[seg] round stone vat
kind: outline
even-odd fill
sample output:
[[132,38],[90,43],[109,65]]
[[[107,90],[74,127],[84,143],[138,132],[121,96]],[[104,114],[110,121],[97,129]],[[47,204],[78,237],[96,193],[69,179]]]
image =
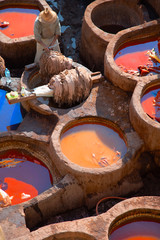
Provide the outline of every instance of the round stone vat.
[[[36,42],[34,38],[33,27],[34,29],[34,22],[36,18],[40,11],[41,11],[46,7],[50,8],[46,1],[42,0],[25,0],[15,1],[10,0],[4,1],[6,0],[0,0],[0,16],[1,22],[7,22],[10,24],[6,27],[1,24],[0,31],[0,43],[1,47],[0,50],[0,54],[5,60],[7,66],[14,67],[22,67],[26,64],[32,63],[34,61],[34,57],[36,52]],[[27,21],[27,26],[26,24]]]
[[[32,99],[28,101],[24,101],[22,102],[22,106],[28,111],[31,109],[33,109],[38,112],[45,115],[49,115],[53,114],[53,113],[56,109],[53,107],[49,106],[51,98],[46,97],[46,98],[41,97],[41,98]],[[42,81],[40,77],[39,70],[39,68],[35,68],[33,69],[28,71],[24,71],[21,78],[21,86],[23,86],[27,89],[29,90],[39,86],[43,85]]]
[[[37,97],[39,98],[28,100],[30,101],[23,101],[22,104],[23,106],[28,112],[30,108],[31,108],[40,113],[46,115],[57,114],[57,111],[61,111],[59,110],[62,109],[64,113],[67,113],[69,108],[71,108],[71,105],[67,105],[59,107],[58,103],[54,102],[54,99],[51,97]],[[23,86],[27,89],[30,90],[35,88],[39,86],[45,85],[42,80],[39,73],[39,68],[34,67],[36,68],[33,69],[24,71],[21,78],[21,86]],[[72,107],[79,105],[82,101],[82,100],[79,102],[75,102],[77,103],[72,104]],[[83,65],[76,63],[73,64],[76,66],[80,67]],[[89,94],[91,89],[89,89],[85,91]],[[93,82],[90,83],[91,87]],[[87,69],[88,72],[91,73],[91,72]],[[73,89],[76,89],[76,87],[73,87]],[[87,99],[83,99],[84,102]]]
[[[138,82],[142,80],[143,81],[150,79],[152,80],[157,79],[157,74],[151,75],[137,75],[137,72],[134,76],[134,71],[131,72],[127,71],[116,64],[115,60],[115,56],[123,47],[127,46],[131,46],[136,43],[141,44],[154,41],[158,39],[159,35],[159,31],[160,23],[159,18],[158,20],[147,23],[131,28],[127,29],[116,34],[112,41],[109,43],[105,53],[104,62],[104,73],[105,77],[109,79],[115,86],[117,86],[126,91],[133,91],[137,83]],[[133,57],[137,57],[136,52]],[[126,63],[127,61],[127,53],[126,55]],[[144,67],[148,67],[150,65],[148,65]],[[132,59],[128,60],[131,62]],[[151,67],[153,65],[151,62]],[[147,64],[150,64],[150,63],[147,62]],[[151,50],[153,49],[149,49],[147,50]],[[142,60],[142,64],[143,66],[143,62]],[[155,46],[157,45],[156,43]]]
[[117,239],[124,239],[127,237],[131,239],[135,239],[135,240],[141,237],[141,239],[156,240],[154,239],[158,240],[160,237],[159,226],[160,228],[160,219],[150,214],[151,215],[148,214],[144,216],[143,217],[143,213],[142,216],[138,216],[138,217],[135,216],[130,219],[130,217],[126,220],[123,219],[120,225],[116,224],[111,232],[109,239],[112,240],[116,240],[118,236],[119,238]]
[[64,155],[72,162],[82,167],[91,168],[97,168],[106,167],[116,163],[121,158],[123,158],[127,151],[126,138],[125,140],[122,133],[118,131],[113,124],[108,122],[97,119],[84,119],[78,122],[74,125],[68,126],[62,131],[61,138],[61,148]]
[[159,108],[154,104],[158,104],[158,101],[155,101],[156,95],[157,97],[158,90],[160,87],[160,81],[159,79],[153,80],[150,79],[146,82],[140,81],[137,85],[133,93],[129,108],[130,120],[134,128],[140,136],[143,139],[146,146],[146,149],[153,151],[154,150],[160,150],[160,141],[159,137],[160,131],[160,125],[158,116]]
[[10,105],[5,97],[6,94],[9,89],[10,88],[4,87],[2,89],[2,85],[0,88],[0,124],[0,132],[3,132],[12,130],[16,130],[22,121],[25,114],[25,110],[23,108],[20,103],[14,104],[15,105]]
[[6,134],[5,136],[1,136],[0,141],[0,159],[0,186],[2,190],[8,194],[11,199],[11,205],[22,203],[29,200],[42,193],[51,187],[56,181],[57,176],[56,169],[50,156],[47,150],[39,141],[33,140],[17,134],[12,134],[12,136]]
[[148,11],[148,13],[151,19],[156,19],[160,17],[160,4],[158,0],[150,0],[144,1],[142,0],[141,3]]
[[[119,127],[119,126],[112,122],[106,119],[99,117],[87,116],[82,118],[78,118],[74,120],[69,121],[66,120],[56,125],[51,137],[50,148],[52,156],[54,157],[55,163],[61,174],[61,175],[65,175],[69,173],[76,178],[77,178],[84,191],[86,201],[93,199],[93,201],[97,200],[100,196],[118,194],[119,191],[124,193],[128,191],[127,180],[125,183],[123,189],[123,180],[127,176],[134,170],[138,168],[137,158],[142,150],[142,146],[137,145],[136,149],[131,148],[134,141],[129,135],[125,135]],[[70,146],[68,145],[70,148],[69,157],[74,153],[77,159],[69,159],[63,152],[64,150],[62,145],[63,143],[63,138],[70,131],[74,130],[74,127],[82,128],[85,123],[90,129],[86,132],[90,134],[90,140],[84,139],[88,144],[87,146],[84,145],[84,150],[78,153],[74,151],[76,147],[73,139],[75,138],[76,143],[76,137],[73,133],[73,138],[71,142],[69,142]],[[79,149],[83,141],[83,139],[78,139]],[[90,151],[89,141],[94,144],[93,145]],[[84,154],[81,159],[77,154]],[[105,139],[108,129],[108,140]],[[100,152],[98,152],[97,146],[100,146]],[[121,186],[117,188],[118,181]],[[100,141],[94,140],[99,137]],[[115,139],[113,134],[117,135]],[[86,157],[85,154],[85,146],[86,148]],[[136,181],[137,186],[140,184]],[[100,131],[96,129],[100,127]],[[82,138],[84,136],[82,130]],[[118,146],[113,145],[116,143]],[[106,144],[109,146],[103,146]],[[108,148],[113,148],[112,150]]]
[[88,5],[85,11],[82,25],[80,54],[82,58],[91,70],[99,70],[103,72],[104,66],[104,55],[106,48],[108,44],[112,39],[115,34],[121,30],[137,25],[144,23],[143,11],[137,3],[137,0],[131,1],[122,1],[124,0],[119,1],[109,0],[105,1],[101,0],[97,0]]
[[[111,209],[109,210],[109,214],[113,213],[114,209],[115,210],[117,211],[114,214],[115,219],[111,218],[109,222],[108,234],[108,238],[107,239],[111,240],[120,239],[118,240],[127,239],[140,239],[153,240],[151,239],[158,240],[160,237],[160,233],[159,229],[160,225],[160,219],[159,215],[160,211],[158,204],[160,199],[159,197],[143,197],[141,198],[135,198],[127,200],[126,200],[116,205]],[[130,207],[126,207],[125,212],[124,209],[124,204],[127,204],[127,201],[132,205]],[[150,203],[148,202],[152,199],[154,203]],[[143,198],[144,202],[140,202]],[[137,206],[134,204],[137,203]],[[147,200],[147,205],[146,203]]]

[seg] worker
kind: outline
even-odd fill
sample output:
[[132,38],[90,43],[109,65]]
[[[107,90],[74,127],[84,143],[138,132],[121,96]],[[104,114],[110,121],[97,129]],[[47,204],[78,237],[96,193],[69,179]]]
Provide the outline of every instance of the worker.
[[34,33],[35,39],[37,43],[36,50],[36,54],[34,62],[39,64],[39,60],[44,50],[47,51],[49,51],[49,47],[55,51],[56,51],[60,52],[59,41],[58,43],[58,38],[61,34],[61,28],[58,16],[57,15],[54,11],[47,8],[44,9],[44,10],[40,12],[39,16],[36,18],[34,26]]

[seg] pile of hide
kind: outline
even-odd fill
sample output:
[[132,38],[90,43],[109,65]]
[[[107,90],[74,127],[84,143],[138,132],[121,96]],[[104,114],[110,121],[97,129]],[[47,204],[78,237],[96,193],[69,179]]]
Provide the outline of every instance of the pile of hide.
[[54,102],[58,104],[59,107],[64,106],[64,105],[71,106],[77,103],[81,102],[89,96],[90,90],[92,86],[92,83],[90,75],[86,69],[82,67],[76,67],[75,69],[65,70],[59,74],[52,77],[48,85],[50,89],[53,89],[53,98]]
[[49,82],[48,86],[51,91],[52,88],[53,92],[53,100],[58,106],[59,107],[63,107],[65,106],[70,107],[85,100],[88,96],[92,87],[92,83],[91,76],[87,69],[82,66],[80,66],[73,68],[71,59],[64,56],[61,53],[50,51],[50,53],[43,53],[43,54],[40,60],[40,71],[41,79],[42,77],[44,83]]
[[68,58],[64,56],[64,55],[59,52],[51,50],[48,52],[44,52],[41,57],[39,62],[40,70],[41,80],[42,78],[43,83],[48,83],[51,77],[54,77],[52,76],[58,74],[61,72],[66,69],[72,69],[72,64],[73,62],[71,58]]
[[0,56],[0,77],[3,77],[5,75],[5,71],[6,67],[5,68],[5,63],[4,59]]

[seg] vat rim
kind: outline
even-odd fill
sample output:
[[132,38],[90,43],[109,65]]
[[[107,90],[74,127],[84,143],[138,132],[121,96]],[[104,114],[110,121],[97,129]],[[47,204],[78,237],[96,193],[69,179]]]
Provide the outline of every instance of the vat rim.
[[130,210],[123,213],[117,216],[110,224],[108,231],[108,235],[111,235],[116,229],[120,228],[125,225],[129,223],[140,221],[150,221],[160,223],[160,210],[147,208],[140,207],[142,208],[134,209]]

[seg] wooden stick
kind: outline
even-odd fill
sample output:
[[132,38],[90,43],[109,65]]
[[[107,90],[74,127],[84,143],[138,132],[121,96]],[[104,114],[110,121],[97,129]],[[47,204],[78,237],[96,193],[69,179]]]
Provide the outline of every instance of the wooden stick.
[[18,103],[20,102],[29,100],[37,98],[38,97],[34,94],[32,94],[28,96],[22,96],[20,95],[16,98],[8,98],[7,94],[6,97],[6,98],[9,103],[9,104],[13,104]]
[[91,73],[91,79],[93,83],[99,83],[99,82],[104,80],[104,78],[102,74],[100,73],[102,72],[97,71],[99,72],[95,72]]
[[[19,93],[17,97],[13,97],[13,98],[8,96],[8,94],[6,94],[6,98],[9,103],[9,104],[13,104],[18,103],[20,102],[29,100],[34,99],[38,97],[36,94],[33,93],[28,96],[21,96]],[[103,75],[99,72],[95,72],[91,74],[91,79],[93,83],[97,83],[104,80],[104,79]]]

